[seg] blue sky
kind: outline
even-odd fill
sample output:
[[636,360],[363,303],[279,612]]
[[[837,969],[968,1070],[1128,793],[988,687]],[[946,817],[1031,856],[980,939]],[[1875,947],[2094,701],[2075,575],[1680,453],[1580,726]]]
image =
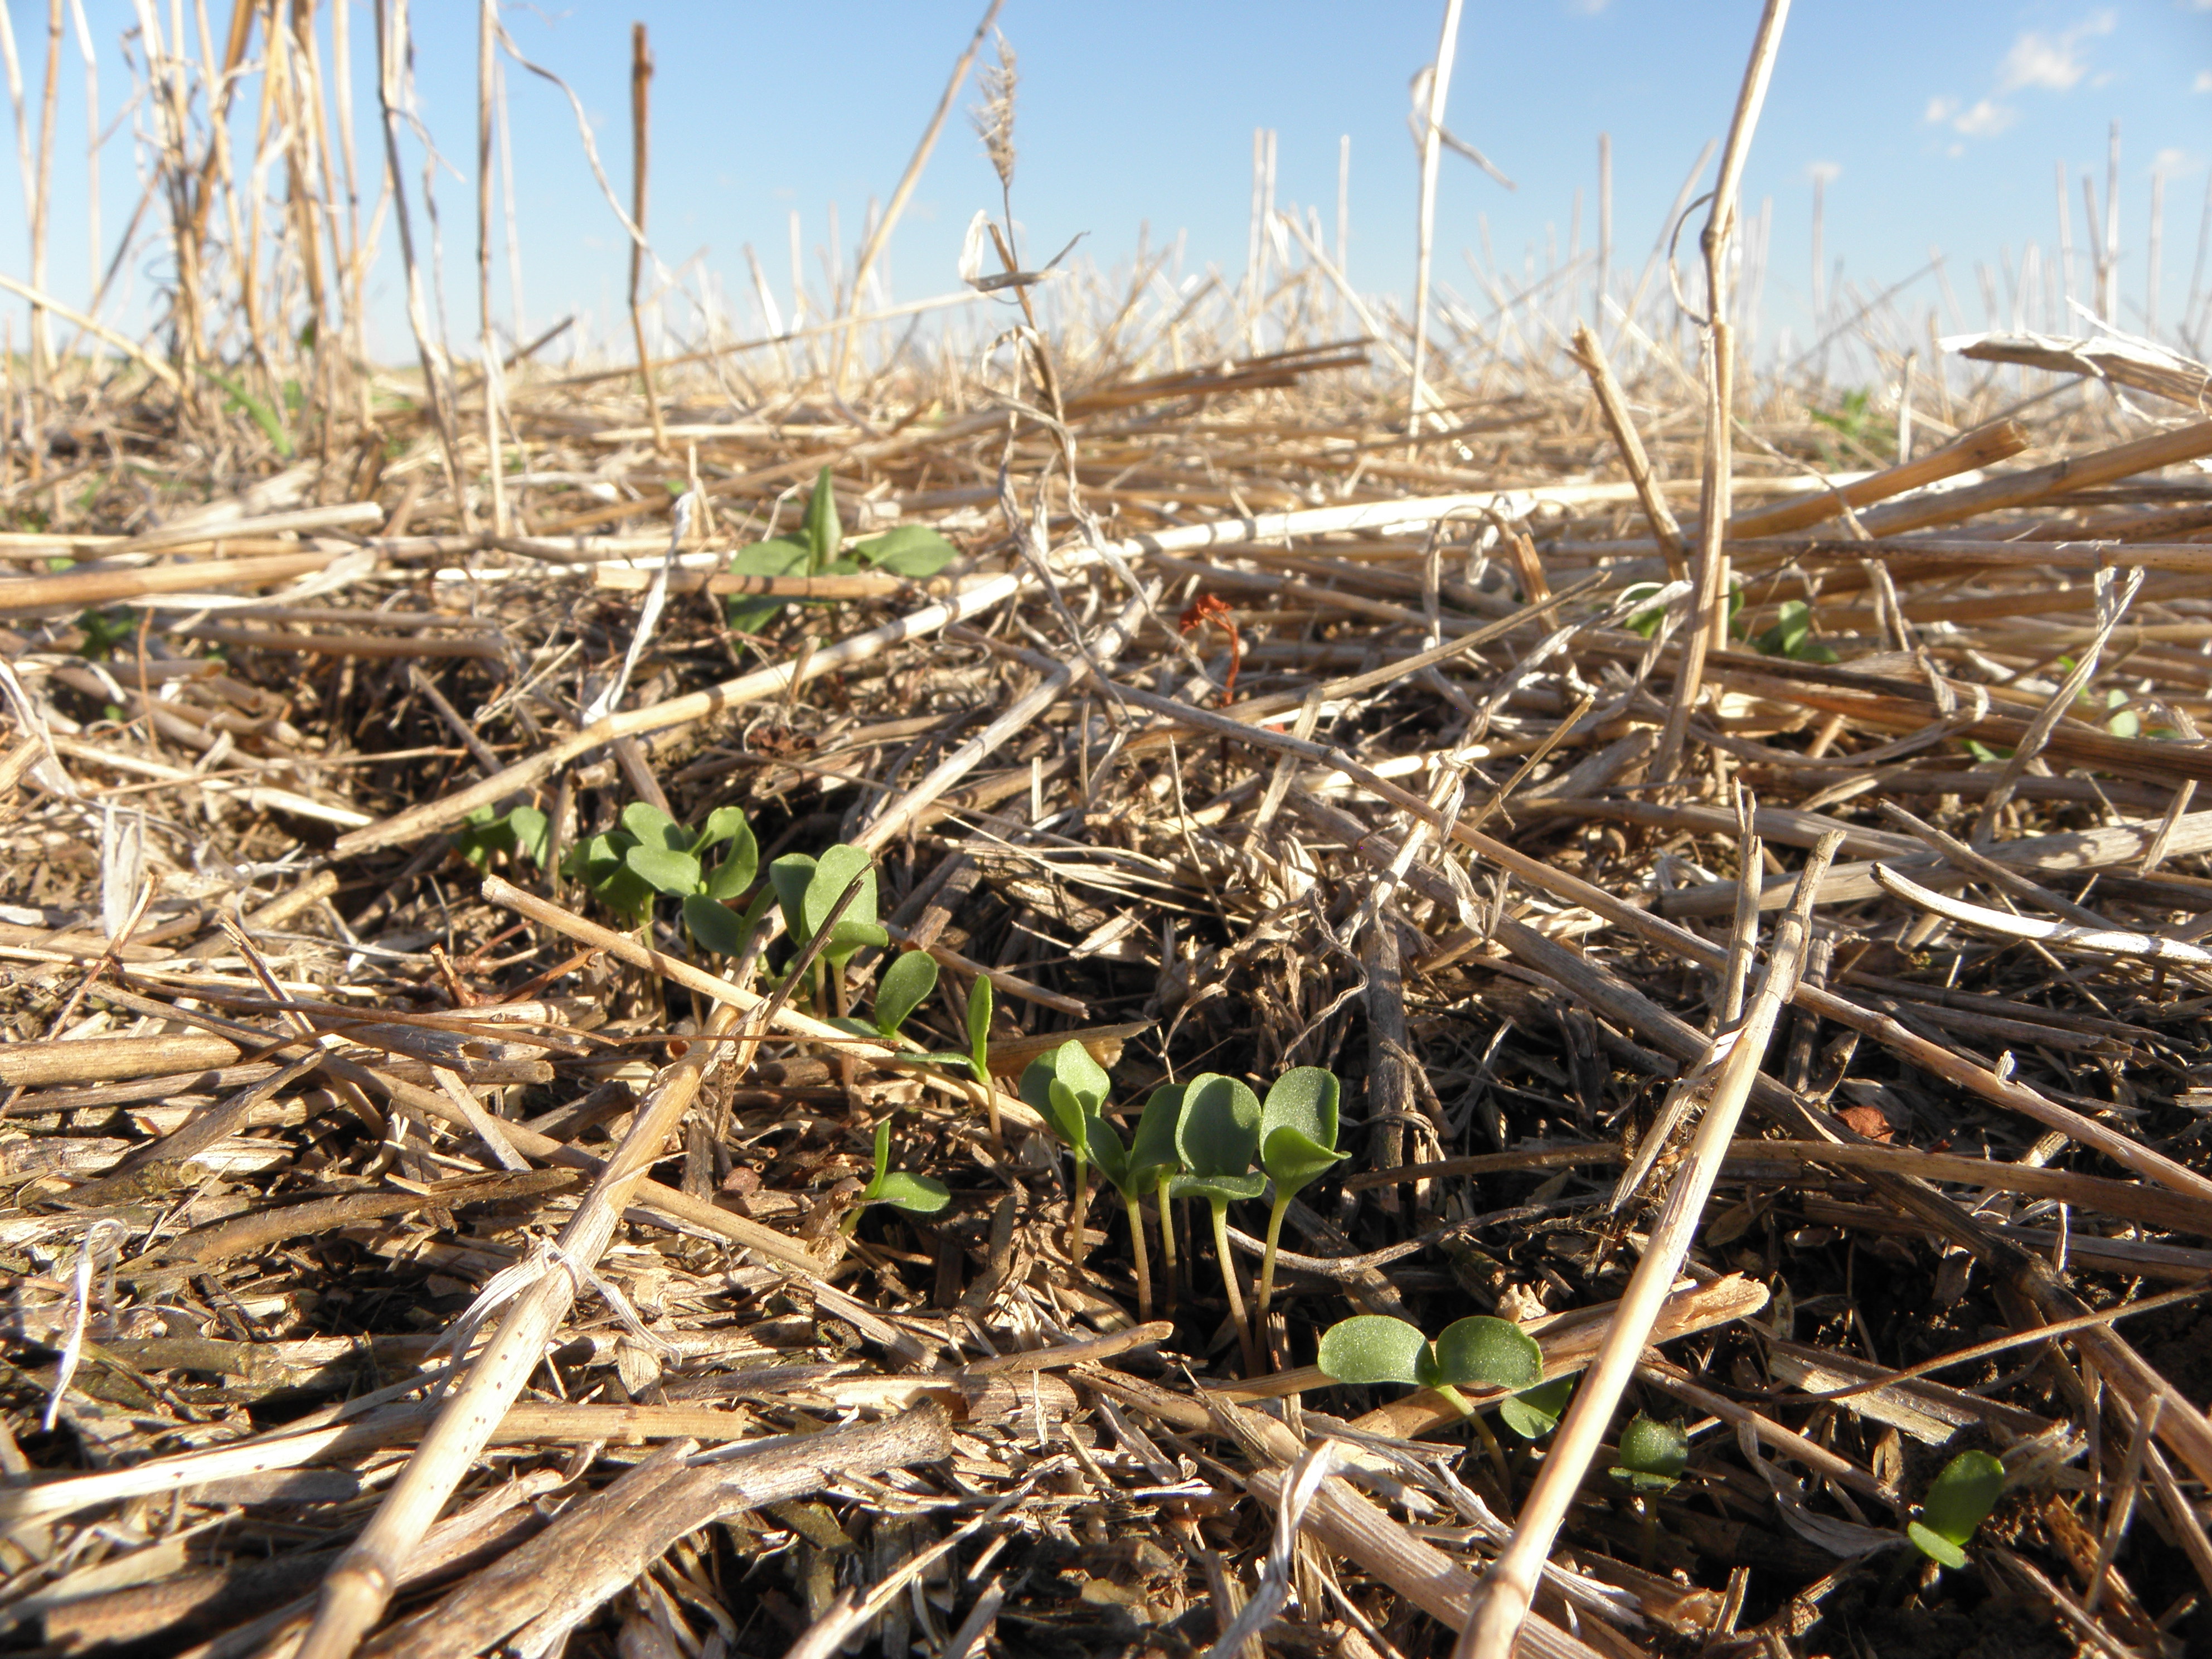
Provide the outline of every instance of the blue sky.
[[[2057,240],[2061,162],[2075,247],[2087,244],[2081,177],[2093,176],[2102,216],[2109,123],[2120,119],[2123,324],[2141,325],[2153,170],[2165,176],[2160,319],[2170,333],[2191,282],[2212,150],[2212,0],[1801,4],[1794,9],[1743,187],[1747,210],[1773,201],[1766,332],[1807,332],[1813,179],[1826,179],[1826,252],[1850,281],[1876,288],[1911,275],[1941,246],[1960,314],[1923,279],[1909,303],[1944,305],[1943,328],[1984,325],[1978,262],[2001,296],[2029,240],[2049,259]],[[1411,286],[1417,170],[1407,124],[1409,77],[1433,55],[1442,2],[1007,0],[1000,26],[1020,57],[1015,210],[1036,258],[1085,233],[1083,252],[1106,266],[1127,263],[1147,221],[1155,248],[1187,231],[1186,272],[1217,264],[1233,281],[1245,264],[1254,127],[1278,131],[1278,200],[1315,206],[1334,237],[1340,136],[1351,136],[1351,276],[1364,290],[1405,293]],[[717,272],[744,329],[755,324],[742,248],[757,247],[783,307],[790,305],[789,212],[800,211],[808,280],[818,288],[832,202],[848,265],[871,197],[888,197],[982,8],[981,0],[759,4],[749,0],[574,0],[508,11],[517,44],[575,87],[612,175],[627,179],[629,23],[646,21],[655,53],[652,240],[668,265],[696,260]],[[1567,252],[1579,190],[1581,246],[1595,243],[1597,135],[1613,137],[1615,264],[1632,283],[1700,147],[1723,136],[1759,9],[1753,0],[1469,0],[1445,122],[1516,181],[1512,192],[1448,155],[1438,203],[1439,277],[1471,290],[1461,250],[1490,246],[1511,289],[1526,261]],[[580,309],[603,336],[617,322],[626,270],[619,229],[588,176],[567,102],[543,82],[509,70],[526,324],[534,329]],[[895,301],[951,290],[963,228],[998,189],[964,117],[972,86],[939,145],[887,257]],[[445,156],[462,165],[473,155],[475,6],[460,0],[416,0],[420,110]],[[50,286],[64,301],[87,295],[81,67],[73,46],[64,49]],[[451,173],[440,179],[448,313],[458,331],[474,327],[473,195]],[[120,0],[86,0],[110,117],[128,88],[116,41],[132,14]],[[137,195],[128,124],[106,152],[103,217],[112,236]],[[361,155],[375,163],[369,6],[354,0]],[[17,170],[0,165],[0,267],[27,270]],[[380,350],[404,354],[396,264],[388,259],[378,279]],[[28,80],[42,74],[45,6],[10,0]],[[160,263],[142,255],[125,320],[142,315]]]

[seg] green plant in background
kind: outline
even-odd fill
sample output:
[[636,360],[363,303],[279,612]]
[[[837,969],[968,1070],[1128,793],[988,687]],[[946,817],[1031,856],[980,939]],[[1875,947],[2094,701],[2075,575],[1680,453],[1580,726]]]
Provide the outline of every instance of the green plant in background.
[[1019,1082],[1021,1098],[1036,1110],[1071,1151],[1073,1160],[1068,1249],[1070,1258],[1079,1264],[1083,1257],[1082,1229],[1087,1202],[1087,1175],[1093,1127],[1103,1127],[1103,1114],[1111,1083],[1107,1073],[1080,1042],[1070,1041],[1029,1064]]
[[1260,1131],[1260,1162],[1275,1189],[1267,1225],[1255,1320],[1263,1322],[1270,1303],[1279,1233],[1287,1208],[1297,1194],[1346,1155],[1337,1150],[1340,1087],[1338,1079],[1324,1068],[1304,1066],[1286,1072],[1271,1086],[1262,1107]]
[[1790,599],[1779,605],[1776,623],[1752,641],[1754,649],[1761,653],[1808,662],[1832,663],[1838,660],[1834,652],[1810,634],[1813,618],[1810,605],[1802,599]]
[[[104,611],[96,608],[85,611],[77,619],[77,625],[83,636],[77,654],[90,661],[101,661],[112,657],[118,649],[130,643],[137,629],[137,619],[128,610],[118,609]],[[64,562],[64,569],[74,562]]]
[[804,854],[788,854],[775,859],[769,867],[769,878],[791,939],[802,952],[830,921],[849,887],[858,881],[860,887],[834,922],[818,953],[813,974],[816,1004],[820,1006],[823,973],[825,967],[836,1013],[844,1014],[844,969],[852,956],[863,947],[887,947],[890,936],[878,921],[878,895],[873,859],[865,849],[840,842],[817,857]]
[[950,1204],[950,1189],[933,1178],[889,1168],[890,1121],[879,1121],[874,1133],[873,1176],[860,1196],[860,1206],[847,1217],[843,1228],[848,1234],[856,1227],[861,1207],[882,1202],[916,1214],[936,1214]]
[[[1887,459],[1885,450],[1893,450],[1893,437],[1875,406],[1870,391],[1863,388],[1843,392],[1838,407],[1830,411],[1808,408],[1807,414],[1812,421],[1833,431],[1866,455],[1878,459]],[[1824,444],[1833,456],[1836,446]]]
[[2006,1474],[2001,1460],[1979,1450],[1960,1453],[1948,1463],[1929,1490],[1919,1519],[1907,1522],[1906,1536],[1927,1557],[1942,1565],[1956,1569],[1967,1564],[1964,1549],[2002,1495]]
[[[1145,1109],[1132,1141],[1125,1147],[1118,1130],[1102,1113],[1094,1114],[1085,1130],[1090,1152],[1100,1172],[1121,1197],[1128,1222],[1139,1306],[1139,1322],[1149,1323],[1152,1318],[1152,1291],[1149,1260],[1141,1212],[1141,1198],[1147,1189],[1157,1186],[1160,1191],[1164,1242],[1170,1272],[1169,1307],[1173,1307],[1172,1266],[1174,1261],[1172,1232],[1167,1229],[1166,1188],[1180,1165],[1173,1139],[1182,1091],[1177,1085],[1155,1091]],[[1164,1105],[1161,1097],[1174,1090],[1174,1104]]]
[[1227,1237],[1226,1215],[1228,1203],[1261,1197],[1267,1179],[1250,1167],[1258,1150],[1262,1109],[1259,1097],[1243,1083],[1221,1074],[1204,1073],[1192,1079],[1186,1089],[1176,1125],[1176,1144],[1182,1171],[1170,1182],[1173,1197],[1203,1197],[1209,1205],[1218,1256],[1230,1309],[1249,1372],[1257,1369],[1257,1358]]
[[283,459],[291,459],[295,447],[276,410],[268,402],[249,391],[236,379],[203,368],[200,372],[208,380],[228,394],[227,410],[247,413]]
[[453,847],[470,864],[480,870],[488,867],[492,854],[523,855],[543,868],[550,851],[550,821],[544,812],[527,805],[518,805],[505,814],[496,814],[490,805],[477,807],[450,836]]
[[[648,919],[658,897],[679,898],[686,933],[704,950],[731,956],[743,950],[746,927],[726,904],[751,887],[757,872],[757,845],[741,810],[727,805],[714,810],[698,831],[690,830],[648,802],[633,802],[623,810],[618,827],[592,836],[575,846],[562,861],[562,874],[583,883],[608,908],[640,927]],[[710,870],[704,856],[720,846],[727,849]]]
[[[1626,629],[1647,639],[1653,637],[1664,617],[1666,606],[1656,606],[1650,609],[1632,612],[1623,625]],[[1655,582],[1634,583],[1623,590],[1622,603],[1632,604],[1649,597],[1654,597],[1663,591],[1663,585]],[[1729,619],[1732,630],[1744,602],[1743,591],[1740,584],[1731,583],[1728,604]]]
[[[933,575],[957,556],[957,549],[936,531],[918,526],[901,526],[854,545],[849,557],[842,553],[842,528],[836,506],[831,474],[826,466],[819,473],[797,533],[749,545],[735,552],[727,568],[733,574],[778,577],[858,574],[866,568],[920,580]],[[793,600],[738,594],[726,602],[729,627],[738,632],[757,631]]]

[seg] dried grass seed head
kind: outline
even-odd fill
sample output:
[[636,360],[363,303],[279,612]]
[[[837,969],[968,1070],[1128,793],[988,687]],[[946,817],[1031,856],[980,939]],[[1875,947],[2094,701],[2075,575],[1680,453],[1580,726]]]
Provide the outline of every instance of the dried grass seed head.
[[1013,137],[1018,71],[1016,54],[1002,33],[996,33],[997,63],[985,67],[981,76],[982,100],[971,113],[974,125],[1004,189],[1011,190],[1017,157]]

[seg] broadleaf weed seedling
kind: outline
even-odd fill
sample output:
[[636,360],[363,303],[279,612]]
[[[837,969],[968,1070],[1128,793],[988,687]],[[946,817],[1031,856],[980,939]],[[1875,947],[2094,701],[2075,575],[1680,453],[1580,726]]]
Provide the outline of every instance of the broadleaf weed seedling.
[[[843,555],[842,526],[836,508],[830,471],[825,467],[819,471],[798,532],[743,547],[733,555],[727,568],[732,574],[773,577],[858,574],[866,567],[919,580],[933,575],[957,556],[958,550],[938,532],[921,526],[903,526],[853,545],[850,557]],[[730,628],[740,633],[756,632],[793,601],[780,598],[737,595],[727,600],[726,611]]]

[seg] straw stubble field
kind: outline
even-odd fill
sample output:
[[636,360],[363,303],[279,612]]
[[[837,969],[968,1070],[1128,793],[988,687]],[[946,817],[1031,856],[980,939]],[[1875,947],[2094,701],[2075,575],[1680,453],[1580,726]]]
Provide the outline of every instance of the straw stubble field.
[[[864,279],[939,132],[933,125],[850,281],[774,337],[559,374],[490,341],[457,362],[419,282],[394,74],[377,111],[385,161],[356,155],[345,12],[240,1],[225,50],[161,41],[151,11],[132,59],[166,141],[147,234],[167,239],[163,325],[141,342],[30,287],[30,350],[9,359],[0,1247],[10,1283],[0,1416],[0,1641],[11,1651],[173,1654],[2154,1654],[2202,1644],[2212,1565],[2212,453],[2203,368],[2119,337],[1995,339],[1922,366],[1871,310],[1846,343],[1876,368],[1903,366],[1902,419],[1741,358],[1729,323],[1735,179],[1784,8],[1770,6],[1723,154],[1705,245],[1709,316],[1684,327],[1664,284],[1577,283],[1487,316],[1439,299],[1443,331],[1352,295],[1311,233],[1280,215],[1242,287],[1020,269],[1011,58],[984,70],[982,134],[1008,191],[1004,222],[981,225],[969,299],[994,307],[984,333],[867,301]],[[373,368],[357,180],[382,167],[420,362]],[[284,137],[285,190],[234,175],[224,125],[248,87]],[[486,8],[479,241],[489,246],[498,33]],[[653,349],[647,256],[631,268],[638,354]],[[398,61],[404,10],[380,15],[381,62]]]

